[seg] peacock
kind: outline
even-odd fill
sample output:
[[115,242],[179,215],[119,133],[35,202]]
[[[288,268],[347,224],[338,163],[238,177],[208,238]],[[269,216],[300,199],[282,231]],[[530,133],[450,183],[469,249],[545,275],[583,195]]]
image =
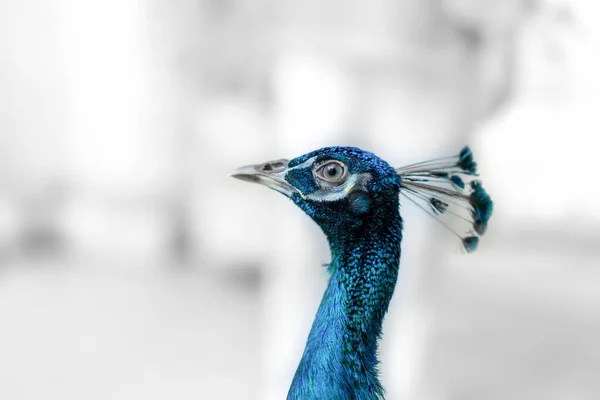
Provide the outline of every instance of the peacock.
[[438,220],[459,238],[463,248],[469,253],[475,250],[492,214],[493,202],[477,178],[476,165],[470,147],[465,147],[455,156],[394,168],[372,153],[353,147],[326,147],[291,160],[282,159],[240,168],[231,173],[236,178],[264,185],[285,195],[317,223],[327,237],[332,260],[328,265],[329,281],[310,331],[304,351],[287,396],[287,400],[336,399],[352,399],[361,400],[382,399],[386,396],[379,378],[377,348],[382,332],[382,324],[396,285],[399,268],[403,223],[400,213],[400,194]]

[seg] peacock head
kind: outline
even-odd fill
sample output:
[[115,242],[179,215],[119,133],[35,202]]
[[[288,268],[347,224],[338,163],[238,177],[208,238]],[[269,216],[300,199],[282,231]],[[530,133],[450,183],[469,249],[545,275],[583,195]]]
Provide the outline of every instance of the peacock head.
[[288,161],[284,159],[239,168],[232,173],[233,177],[243,180],[262,184],[287,196],[319,225],[328,237],[343,234],[351,234],[372,221],[381,221],[398,213],[400,193],[437,219],[451,215],[460,222],[467,222],[466,231],[462,232],[452,225],[440,221],[459,237],[467,251],[472,251],[476,248],[479,236],[483,235],[492,211],[492,201],[482,187],[479,181],[466,179],[476,176],[476,166],[469,148],[465,146],[458,156],[445,158],[394,169],[389,164],[372,153],[353,147],[326,147]]
[[400,178],[390,165],[373,154],[356,148],[348,147],[327,147],[290,160],[278,160],[240,168],[233,172],[233,176],[243,180],[260,183],[287,196],[319,225],[328,236],[341,232],[350,232],[360,227],[379,209],[396,205],[396,211],[400,186]]

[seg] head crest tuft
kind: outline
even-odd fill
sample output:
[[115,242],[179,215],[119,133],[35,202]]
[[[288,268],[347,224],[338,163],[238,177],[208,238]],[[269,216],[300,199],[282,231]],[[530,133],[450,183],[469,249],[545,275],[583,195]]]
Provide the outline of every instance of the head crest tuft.
[[400,178],[401,194],[438,220],[447,228],[459,237],[465,249],[469,252],[473,252],[477,247],[480,236],[484,235],[493,211],[493,202],[478,180],[474,180],[476,173],[476,165],[470,147],[464,147],[457,156],[444,158],[413,164],[395,170]]

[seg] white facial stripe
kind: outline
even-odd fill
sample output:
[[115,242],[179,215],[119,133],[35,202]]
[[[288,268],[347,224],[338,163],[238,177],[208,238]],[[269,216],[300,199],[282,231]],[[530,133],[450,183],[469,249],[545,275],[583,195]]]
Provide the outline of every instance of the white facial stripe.
[[342,199],[355,190],[366,190],[366,185],[372,177],[369,173],[364,173],[360,174],[354,174],[349,177],[344,184],[337,186],[333,186],[325,188],[322,188],[304,197],[307,199],[318,202],[328,202],[337,201]]
[[315,156],[300,164],[294,167],[290,168],[285,172],[288,172],[297,169],[307,168],[312,167],[312,165],[314,162],[316,158],[316,156]]

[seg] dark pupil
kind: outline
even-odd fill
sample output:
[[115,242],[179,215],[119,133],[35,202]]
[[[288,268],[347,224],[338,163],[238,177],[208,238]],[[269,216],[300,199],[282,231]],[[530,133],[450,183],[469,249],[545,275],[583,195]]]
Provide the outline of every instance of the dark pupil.
[[338,172],[337,167],[338,166],[328,166],[326,171],[328,176],[332,177],[336,176]]

